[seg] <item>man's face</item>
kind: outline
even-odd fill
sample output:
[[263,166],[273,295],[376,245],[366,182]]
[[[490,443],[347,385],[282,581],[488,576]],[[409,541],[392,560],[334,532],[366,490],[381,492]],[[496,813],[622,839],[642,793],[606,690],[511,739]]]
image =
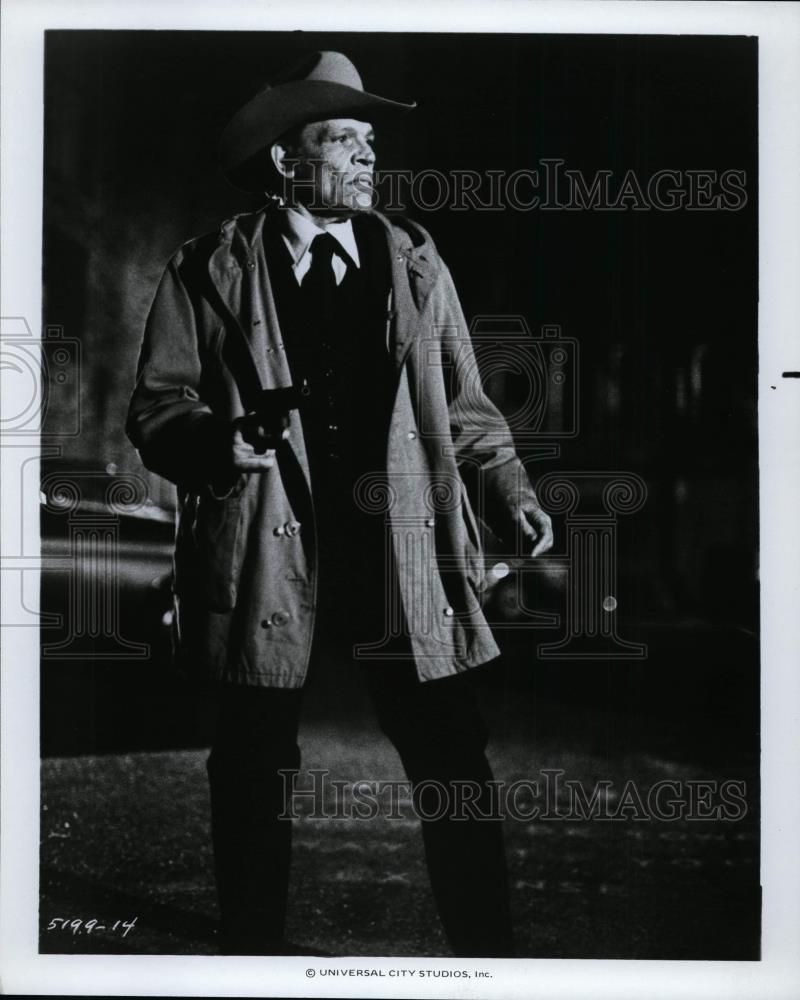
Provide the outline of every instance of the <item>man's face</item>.
[[296,147],[288,154],[296,163],[294,175],[294,196],[313,212],[350,216],[371,207],[373,194],[373,175],[375,156],[373,148],[374,136],[371,124],[353,119],[330,119],[308,124],[300,131]]

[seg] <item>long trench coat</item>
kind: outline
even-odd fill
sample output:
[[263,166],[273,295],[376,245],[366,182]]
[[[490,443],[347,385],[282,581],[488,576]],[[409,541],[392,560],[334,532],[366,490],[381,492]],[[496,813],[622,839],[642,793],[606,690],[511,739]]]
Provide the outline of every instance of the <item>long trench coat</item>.
[[[289,440],[279,451],[276,466],[261,473],[241,473],[232,488],[220,489],[221,474],[230,462],[230,422],[247,412],[253,380],[270,389],[292,385],[262,240],[264,227],[276,225],[276,209],[269,208],[224,222],[219,232],[189,242],[169,261],[149,313],[126,430],[147,467],[177,484],[178,510],[174,586],[181,661],[208,679],[264,687],[297,688],[305,682],[314,630],[317,582],[315,522],[309,469],[300,411],[292,410]],[[410,639],[418,674],[422,681],[454,674],[492,659],[499,653],[480,606],[483,569],[480,536],[474,510],[489,511],[510,524],[520,503],[533,493],[504,420],[483,392],[467,328],[450,274],[425,230],[410,221],[394,221],[373,212],[384,228],[392,284],[386,305],[385,343],[398,369],[384,468],[360,483],[359,503],[383,521],[396,566],[395,592],[387,594],[387,635],[402,627]],[[381,657],[381,643],[367,655]]]

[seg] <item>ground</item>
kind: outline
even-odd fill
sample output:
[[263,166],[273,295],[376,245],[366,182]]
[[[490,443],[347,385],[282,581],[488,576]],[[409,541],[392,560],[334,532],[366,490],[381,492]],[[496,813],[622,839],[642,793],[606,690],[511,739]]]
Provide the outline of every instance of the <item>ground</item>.
[[[507,781],[542,778],[541,771],[556,768],[591,791],[598,780],[611,781],[611,813],[628,779],[645,791],[659,780],[744,781],[748,803],[731,818],[674,820],[631,818],[574,820],[508,819],[505,826],[518,950],[523,958],[756,959],[759,947],[758,912],[757,772],[751,760],[664,754],[663,742],[620,739],[612,719],[589,739],[578,738],[587,717],[575,709],[553,706],[549,725],[532,732],[509,726],[489,746],[496,777]],[[41,951],[70,953],[214,954],[216,912],[209,841],[205,749],[49,758],[43,761]],[[296,822],[288,937],[320,952],[340,956],[448,956],[428,885],[417,821],[403,802],[400,819],[315,819],[306,814]],[[305,768],[325,767],[349,785],[362,778],[403,779],[398,758],[370,721],[333,723],[312,712],[301,739]],[[90,933],[85,921],[98,921]]]

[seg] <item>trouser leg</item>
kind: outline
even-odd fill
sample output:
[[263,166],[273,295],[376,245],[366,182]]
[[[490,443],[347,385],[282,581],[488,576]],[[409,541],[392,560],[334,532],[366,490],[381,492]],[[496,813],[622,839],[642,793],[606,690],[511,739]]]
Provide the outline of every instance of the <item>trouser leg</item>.
[[514,954],[505,852],[491,769],[485,754],[487,734],[470,677],[466,675],[419,683],[413,664],[368,664],[364,670],[381,727],[397,749],[412,786],[416,813],[420,817],[426,858],[434,898],[452,950],[458,956],[510,957]]
[[221,923],[221,949],[228,954],[263,954],[278,949],[283,935],[287,900],[291,845],[291,820],[282,818],[292,782],[281,775],[281,770],[296,771],[301,760],[297,739],[301,692],[297,690],[260,689],[226,685],[220,690],[217,729],[207,765],[211,799],[212,838]]

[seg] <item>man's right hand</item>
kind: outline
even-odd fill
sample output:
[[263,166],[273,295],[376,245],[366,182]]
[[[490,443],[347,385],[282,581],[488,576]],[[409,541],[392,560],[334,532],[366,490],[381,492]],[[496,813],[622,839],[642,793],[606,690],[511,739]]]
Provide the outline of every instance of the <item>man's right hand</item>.
[[288,427],[272,433],[260,422],[256,414],[249,414],[233,423],[232,454],[233,468],[240,472],[260,472],[273,467],[275,463],[276,449],[279,443],[288,439],[289,435]]

